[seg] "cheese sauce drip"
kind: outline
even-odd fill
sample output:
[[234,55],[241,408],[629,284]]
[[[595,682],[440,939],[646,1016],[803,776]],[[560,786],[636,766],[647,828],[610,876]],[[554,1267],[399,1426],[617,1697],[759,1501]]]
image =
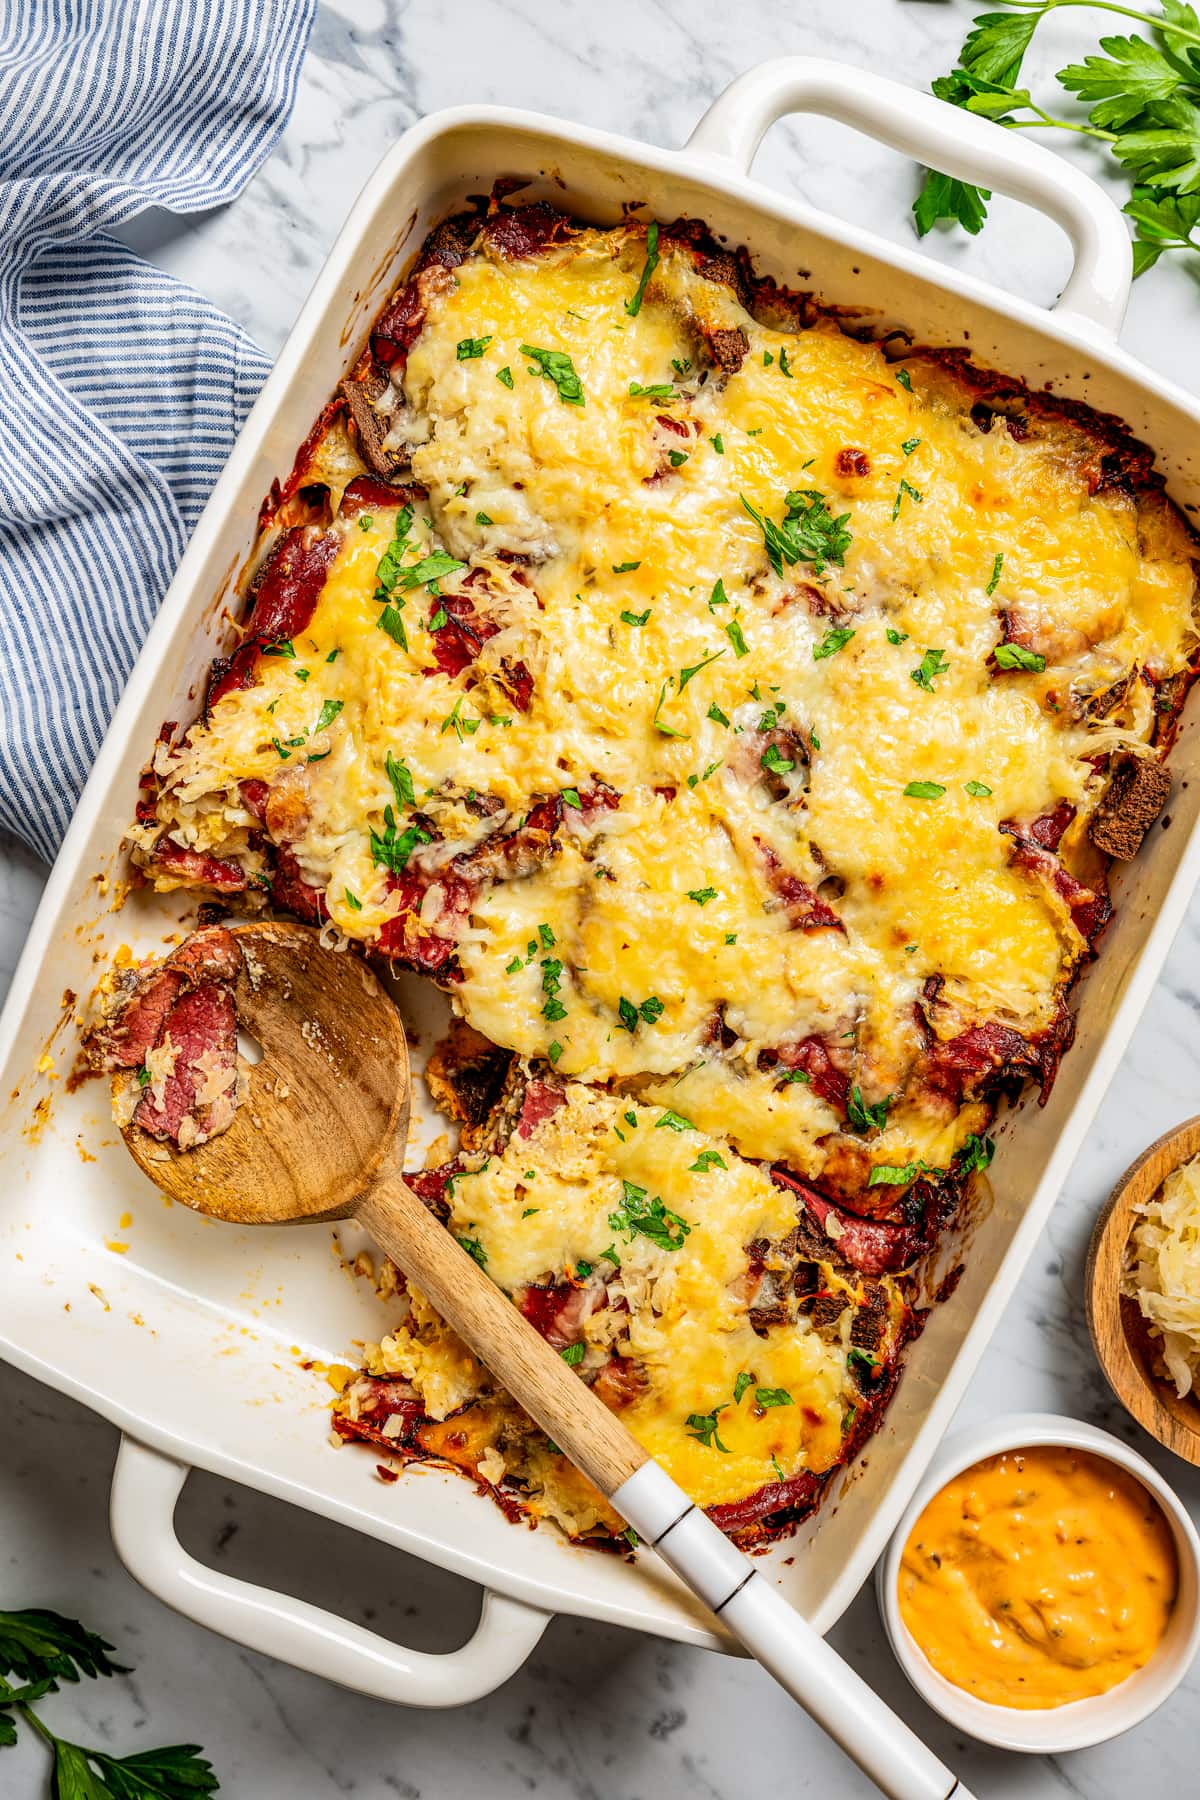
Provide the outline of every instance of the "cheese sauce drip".
[[[962,385],[914,358],[911,376],[827,321],[797,333],[758,322],[666,241],[636,315],[628,310],[645,257],[644,237],[591,231],[524,263],[479,248],[448,278],[426,281],[427,318],[403,369],[402,428],[429,500],[412,524],[407,565],[441,547],[465,567],[408,597],[406,648],[380,629],[375,574],[393,529],[390,515],[338,522],[341,551],[295,660],[268,658],[259,684],[223,698],[178,754],[164,755],[161,816],[185,845],[255,859],[239,780],[278,780],[282,744],[306,791],[292,853],[348,938],[371,939],[400,906],[372,847],[398,797],[387,760],[399,758],[439,839],[415,863],[436,870],[548,796],[565,796],[560,850],[533,873],[489,884],[453,919],[436,885],[424,895],[421,928],[457,940],[460,1010],[490,1039],[573,1075],[621,1080],[730,1136],[738,1150],[818,1175],[842,1116],[800,1079],[781,1086],[772,1053],[813,1034],[845,1048],[865,1098],[892,1104],[870,1160],[944,1168],[977,1119],[904,1091],[922,1044],[914,1009],[930,977],[940,980],[939,1034],[996,1018],[1030,1035],[1049,1024],[1084,945],[1064,901],[1036,871],[1015,864],[1001,821],[1031,822],[1066,800],[1086,815],[1096,783],[1089,757],[1150,735],[1152,703],[1140,682],[1119,717],[1085,718],[1081,702],[1142,666],[1161,676],[1182,668],[1192,644],[1193,573],[1184,552],[1121,492],[1089,493],[1085,440],[978,430]],[[482,611],[501,626],[464,675],[437,669],[434,608],[479,576]],[[990,662],[1005,616],[1018,617],[1046,667],[998,672]],[[768,554],[791,495],[810,522],[798,562]],[[732,373],[706,364],[703,331],[743,332],[748,352]],[[517,660],[533,679],[528,713],[507,696],[501,676]],[[560,968],[549,1006],[538,942],[549,932]],[[569,357],[579,388],[553,379],[546,353]],[[619,808],[586,805],[598,781],[620,794]],[[814,895],[838,923],[806,926]],[[324,700],[341,704],[325,731],[313,732]]]
[[1177,1560],[1170,1526],[1156,1502],[1135,1478],[1099,1457],[1061,1447],[1037,1446],[981,1461],[950,1481],[923,1510],[904,1549],[898,1591],[901,1615],[915,1642],[941,1676],[987,1703],[1029,1710],[1052,1708],[1107,1691],[1148,1663],[1166,1629],[1177,1592]]

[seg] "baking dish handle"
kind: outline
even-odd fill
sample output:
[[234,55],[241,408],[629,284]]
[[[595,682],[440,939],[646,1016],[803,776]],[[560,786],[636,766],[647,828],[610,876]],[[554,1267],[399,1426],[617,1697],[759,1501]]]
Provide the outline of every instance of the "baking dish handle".
[[1074,250],[1074,267],[1055,310],[1058,317],[1090,334],[1115,339],[1122,323],[1132,281],[1132,254],[1125,219],[1096,183],[1054,152],[990,121],[863,69],[815,58],[791,57],[768,60],[745,72],[718,97],[691,134],[686,152],[733,163],[747,173],[766,130],[790,112],[814,112],[851,126],[950,176],[1001,192],[1050,216],[1067,234]]
[[478,1627],[463,1647],[442,1655],[407,1649],[302,1600],[216,1572],[193,1558],[177,1539],[173,1522],[175,1508],[190,1467],[123,1435],[111,1488],[110,1523],[116,1549],[127,1569],[150,1592],[180,1613],[240,1644],[363,1694],[398,1704],[431,1708],[460,1706],[490,1693],[518,1670],[539,1642],[551,1615],[485,1588]]

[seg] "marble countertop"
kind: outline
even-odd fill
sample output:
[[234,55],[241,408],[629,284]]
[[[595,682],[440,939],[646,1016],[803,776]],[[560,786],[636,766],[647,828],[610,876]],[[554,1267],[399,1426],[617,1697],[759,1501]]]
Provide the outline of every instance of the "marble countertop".
[[[107,1534],[106,1499],[116,1439],[106,1422],[0,1366],[0,1414],[10,1420],[0,1470],[0,1588],[6,1604],[48,1604],[84,1618],[115,1642],[136,1673],[109,1683],[86,1683],[52,1704],[74,1736],[124,1752],[168,1741],[202,1741],[228,1794],[249,1800],[454,1799],[471,1789],[497,1800],[638,1800],[649,1794],[718,1800],[775,1790],[856,1798],[874,1792],[757,1667],[591,1624],[556,1620],[530,1664],[500,1692],[454,1715],[403,1712],[350,1695],[209,1635],[150,1600],[118,1565]],[[145,254],[219,301],[271,352],[277,350],[356,192],[384,150],[422,113],[471,100],[531,107],[671,146],[682,141],[715,93],[745,67],[772,54],[811,52],[882,70],[920,87],[950,64],[975,8],[960,0],[741,0],[609,0],[598,10],[574,0],[458,0],[336,0],[320,9],[293,119],[273,157],[234,206],[184,222],[151,213],[126,234]],[[1152,1137],[1196,1110],[1200,1081],[1200,908],[1197,901],[1049,1228],[960,1410],[963,1422],[1021,1408],[1069,1411],[1112,1429],[1150,1456],[1200,1518],[1200,1474],[1157,1450],[1113,1402],[1092,1358],[1083,1312],[1081,1267],[1092,1218],[1112,1179]],[[446,1648],[466,1635],[478,1603],[474,1589],[396,1552],[209,1477],[190,1481],[179,1520],[190,1549],[231,1573],[269,1581],[424,1648]],[[893,1663],[868,1589],[834,1631],[832,1640],[981,1796],[1045,1800],[1068,1792],[1103,1800],[1145,1790],[1148,1769],[1163,1792],[1195,1793],[1195,1724],[1200,1668],[1150,1722],[1106,1747],[1062,1758],[1013,1758],[961,1739],[918,1702]],[[912,165],[839,127],[809,120],[775,127],[756,166],[765,181],[907,243]],[[1048,222],[1000,201],[983,238],[937,237],[929,253],[1049,305],[1068,271],[1066,242]],[[1193,389],[1200,388],[1200,295],[1192,271],[1165,263],[1137,284],[1123,341],[1134,354]],[[0,984],[7,985],[46,871],[18,846],[0,841]],[[1053,70],[1096,34],[1100,21],[1067,10],[1038,50],[1033,72]],[[41,1800],[48,1787],[39,1745],[3,1753],[6,1800]],[[1103,164],[1082,144],[1072,150],[1103,179]]]

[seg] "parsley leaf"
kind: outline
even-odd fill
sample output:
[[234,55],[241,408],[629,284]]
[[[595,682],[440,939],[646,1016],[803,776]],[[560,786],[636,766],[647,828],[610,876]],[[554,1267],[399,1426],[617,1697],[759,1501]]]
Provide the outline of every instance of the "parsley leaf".
[[681,693],[691,679],[705,668],[725,654],[725,650],[718,650],[695,665],[680,670],[679,681],[679,692]]
[[537,365],[531,372],[553,383],[562,402],[573,405],[584,406],[585,398],[582,383],[569,354],[560,351],[538,348],[523,344],[519,347],[522,354],[528,357]]
[[314,728],[314,734],[319,733],[327,729],[342,711],[344,702],[340,700],[326,700],[322,707]]
[[612,573],[617,574],[634,571],[640,568],[641,564],[640,560],[636,561],[628,561],[618,565],[612,565]]
[[1021,645],[1013,643],[1002,643],[997,646],[994,652],[994,659],[999,668],[1007,670],[1017,670],[1031,672],[1043,672],[1046,666],[1045,655],[1030,650]]
[[497,371],[496,378],[511,391],[514,385],[514,379],[510,368],[506,366]]
[[407,591],[462,571],[468,565],[441,551],[435,551],[399,573],[399,586]]
[[491,334],[476,338],[466,338],[458,342],[456,348],[456,356],[458,361],[463,361],[481,358],[489,345],[493,340]]
[[844,647],[855,634],[855,629],[847,627],[831,627],[826,632],[820,643],[813,646],[813,660],[823,660],[834,655]]
[[920,665],[911,671],[911,679],[919,686],[931,693],[935,691],[933,685],[934,678],[946,673],[949,668],[949,663],[941,649],[926,649]]
[[875,1103],[864,1103],[860,1086],[854,1085],[851,1089],[846,1109],[848,1122],[855,1131],[865,1134],[873,1128],[881,1130],[886,1128],[888,1111],[891,1104],[891,1096]]
[[1100,40],[1101,55],[1091,55],[1058,71],[1057,79],[1084,104],[1090,106],[1089,121],[1096,127],[1117,131],[1175,96],[1187,79],[1184,71],[1144,38],[1111,36]]
[[944,796],[946,792],[945,786],[932,781],[915,780],[909,782],[903,791],[905,797],[915,798],[925,800],[937,800]]
[[630,381],[628,390],[630,397],[669,401],[677,400],[679,394],[671,383],[643,385],[635,381]]
[[788,1390],[781,1388],[775,1388],[755,1387],[755,1398],[758,1405],[763,1408],[769,1408],[794,1405],[793,1398]]
[[402,833],[398,828],[392,806],[388,805],[384,810],[384,833],[370,832],[370,846],[374,862],[394,873],[402,873],[417,845],[432,842],[429,832],[418,824],[410,824]]
[[714,1150],[707,1149],[700,1152],[695,1163],[689,1166],[689,1172],[706,1173],[710,1168],[717,1167],[727,1170],[727,1165],[719,1153]]
[[688,1415],[685,1422],[691,1436],[708,1448],[715,1448],[722,1453],[729,1454],[728,1447],[721,1442],[718,1431],[718,1414],[721,1408],[717,1408],[713,1412],[706,1414],[693,1413]]
[[967,1134],[957,1154],[957,1166],[959,1174],[966,1174],[976,1170],[985,1170],[990,1164],[994,1156],[996,1147],[994,1141],[989,1136],[976,1134]]
[[696,1129],[692,1123],[672,1110],[667,1108],[656,1122],[655,1129],[666,1128],[679,1132]]
[[968,795],[975,798],[991,797],[993,790],[983,783],[972,779],[965,784],[965,790]]
[[736,1378],[734,1388],[734,1405],[739,1404],[746,1390],[754,1384],[755,1377],[750,1373],[742,1371]]
[[72,1619],[46,1609],[29,1609],[0,1613],[0,1676],[12,1674],[22,1682],[35,1683],[47,1678],[76,1682],[81,1675],[97,1677],[131,1672],[109,1660],[113,1646]]
[[389,751],[386,757],[386,771],[395,796],[397,807],[415,806],[415,793],[412,775],[403,760],[397,758]]
[[1140,185],[1134,188],[1132,199],[1124,207],[1125,213],[1133,219],[1135,227],[1134,256],[1135,274],[1140,274],[1155,264],[1163,253],[1172,249],[1190,249],[1200,251],[1200,239],[1192,235],[1200,223],[1200,192],[1183,195]]
[[828,562],[841,567],[853,537],[847,528],[850,513],[835,517],[831,514],[821,493],[815,490],[789,490],[785,496],[785,516],[778,526],[757,511],[744,495],[740,496],[742,506],[762,532],[769,562],[777,575],[782,578],[785,564],[791,567],[802,561],[810,564],[819,576]]
[[584,1359],[586,1352],[586,1345],[580,1341],[564,1347],[560,1352],[563,1361],[570,1366],[578,1366]]
[[770,744],[760,758],[760,765],[769,772],[781,776],[791,772],[796,766],[794,760],[786,758],[775,744]]
[[389,603],[384,608],[377,621],[377,628],[382,630],[406,652],[409,648],[407,637],[401,614],[397,607]]
[[659,1197],[648,1198],[647,1189],[627,1180],[622,1180],[623,1204],[609,1215],[609,1223],[612,1230],[627,1233],[626,1241],[631,1243],[638,1234],[644,1236],[662,1250],[677,1251],[690,1233],[691,1227],[682,1217],[666,1208]]
[[664,1004],[657,996],[651,996],[639,1004],[621,995],[618,1005],[618,1013],[622,1027],[632,1033],[636,1030],[639,1023],[653,1024],[661,1017],[664,1010]]
[[938,1173],[921,1160],[917,1160],[904,1165],[893,1165],[879,1164],[872,1167],[868,1180],[868,1188],[883,1185],[896,1186],[908,1186],[922,1173]]
[[659,227],[655,220],[649,224],[647,231],[645,263],[636,289],[632,297],[624,303],[626,312],[632,317],[636,317],[640,310],[648,282],[660,260],[658,249]]
[[994,593],[999,582],[1003,566],[1004,558],[1004,552],[997,552],[994,558],[991,576],[984,592],[990,597]]
[[740,623],[736,618],[727,624],[724,629],[729,638],[738,659],[744,658],[749,652]]
[[923,499],[921,492],[914,487],[905,479],[901,479],[890,518],[894,523],[899,515],[903,499],[906,495],[916,503],[921,503]]
[[687,891],[688,897],[698,905],[702,907],[717,896],[717,890],[710,886],[702,889]]
[[632,627],[640,627],[645,626],[651,615],[651,609],[647,608],[643,613],[636,614],[630,610],[623,610],[620,616],[622,622]]

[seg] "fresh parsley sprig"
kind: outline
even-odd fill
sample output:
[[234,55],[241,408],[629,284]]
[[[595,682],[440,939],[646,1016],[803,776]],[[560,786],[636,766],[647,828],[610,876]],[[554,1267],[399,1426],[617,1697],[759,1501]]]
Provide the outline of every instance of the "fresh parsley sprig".
[[[59,1691],[59,1681],[77,1682],[81,1675],[93,1678],[130,1672],[110,1659],[114,1647],[73,1620],[44,1608],[0,1613],[0,1750],[18,1742],[18,1722],[26,1723],[46,1743],[53,1756],[52,1789],[54,1800],[194,1800],[218,1792],[218,1779],[197,1745],[173,1745],[120,1758],[59,1737],[33,1707],[48,1695]],[[18,1686],[6,1679],[15,1676]]]
[[[1124,209],[1134,223],[1134,270],[1140,275],[1170,249],[1200,250],[1200,19],[1187,0],[1161,0],[1160,11],[1152,12],[1106,0],[1002,0],[1008,10],[983,13],[974,21],[954,70],[931,83],[935,96],[1010,129],[1063,130],[1106,144],[1133,181],[1132,197]],[[1109,13],[1148,28],[1150,35],[1113,35],[1100,38],[1096,51],[1056,72],[1060,86],[1086,109],[1085,119],[1060,117],[1043,108],[1020,81],[1023,60],[1041,20],[1065,6]],[[919,236],[943,220],[957,222],[974,235],[987,218],[988,191],[929,170],[913,208]]]

